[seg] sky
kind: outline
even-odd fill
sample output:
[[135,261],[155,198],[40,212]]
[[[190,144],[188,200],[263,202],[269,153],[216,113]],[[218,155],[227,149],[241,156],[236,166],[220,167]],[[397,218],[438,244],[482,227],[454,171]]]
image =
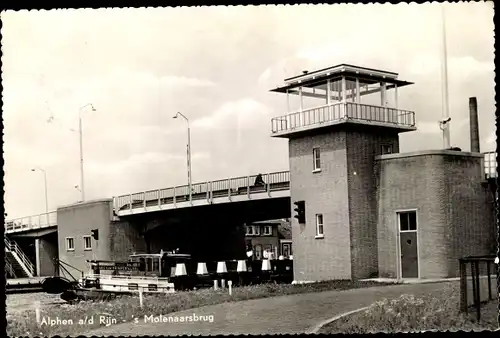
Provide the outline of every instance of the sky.
[[[399,108],[415,111],[418,130],[400,136],[401,152],[442,148],[442,137],[438,122],[442,115],[441,75],[442,53],[441,10],[438,4],[256,6],[143,9],[105,9],[2,12],[2,18],[4,156],[5,208],[9,218],[45,213],[44,177],[42,171],[30,171],[35,167],[43,169],[47,176],[49,210],[79,201],[80,193],[76,187],[80,182],[78,116],[82,116],[86,200],[187,184],[186,156],[187,126],[184,120],[171,118],[178,111],[190,119],[193,183],[289,169],[287,139],[271,138],[271,118],[286,114],[286,95],[269,91],[284,83],[285,78],[343,63],[398,72],[400,79],[416,83],[399,90]],[[445,4],[452,145],[469,151],[468,110],[469,97],[478,97],[481,152],[496,149],[495,128],[493,2]]]

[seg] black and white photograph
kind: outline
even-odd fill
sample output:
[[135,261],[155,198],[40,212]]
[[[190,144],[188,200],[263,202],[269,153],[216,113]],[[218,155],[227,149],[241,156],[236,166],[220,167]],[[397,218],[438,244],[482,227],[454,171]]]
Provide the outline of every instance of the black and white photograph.
[[494,1],[380,4],[359,3],[240,6],[90,8],[1,11],[5,285],[7,336],[136,336],[401,333],[435,331],[498,331],[500,282],[495,81]]

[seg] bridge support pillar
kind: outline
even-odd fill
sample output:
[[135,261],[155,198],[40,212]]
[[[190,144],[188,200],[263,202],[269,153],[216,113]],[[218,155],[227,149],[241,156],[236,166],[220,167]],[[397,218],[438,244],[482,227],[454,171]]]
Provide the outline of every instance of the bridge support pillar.
[[36,276],[53,276],[55,270],[54,259],[58,257],[58,249],[57,234],[40,237],[35,239],[35,256]]

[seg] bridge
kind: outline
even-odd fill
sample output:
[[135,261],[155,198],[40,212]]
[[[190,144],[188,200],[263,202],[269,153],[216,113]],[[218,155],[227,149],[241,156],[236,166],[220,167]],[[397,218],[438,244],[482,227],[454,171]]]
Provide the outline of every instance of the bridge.
[[[187,185],[147,191],[118,196],[113,198],[114,209],[117,216],[124,217],[131,215],[198,206],[269,199],[290,197],[290,172],[285,170],[280,172],[266,173],[261,175],[264,182],[263,186],[255,183],[257,175],[238,177],[193,184],[191,188],[191,194],[189,194],[189,186]],[[57,211],[10,220],[5,223],[5,233],[10,234],[48,228],[57,227]],[[485,178],[489,180],[497,178],[496,163],[496,152],[488,152],[483,154]]]

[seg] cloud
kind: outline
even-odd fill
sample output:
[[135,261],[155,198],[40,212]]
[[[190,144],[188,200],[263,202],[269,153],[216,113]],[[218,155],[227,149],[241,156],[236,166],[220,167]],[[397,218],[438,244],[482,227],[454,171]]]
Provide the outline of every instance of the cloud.
[[194,121],[192,125],[194,128],[207,129],[225,129],[229,128],[248,129],[256,127],[264,120],[271,116],[271,109],[256,100],[250,98],[246,98],[235,101],[227,102],[220,106],[212,115]]

